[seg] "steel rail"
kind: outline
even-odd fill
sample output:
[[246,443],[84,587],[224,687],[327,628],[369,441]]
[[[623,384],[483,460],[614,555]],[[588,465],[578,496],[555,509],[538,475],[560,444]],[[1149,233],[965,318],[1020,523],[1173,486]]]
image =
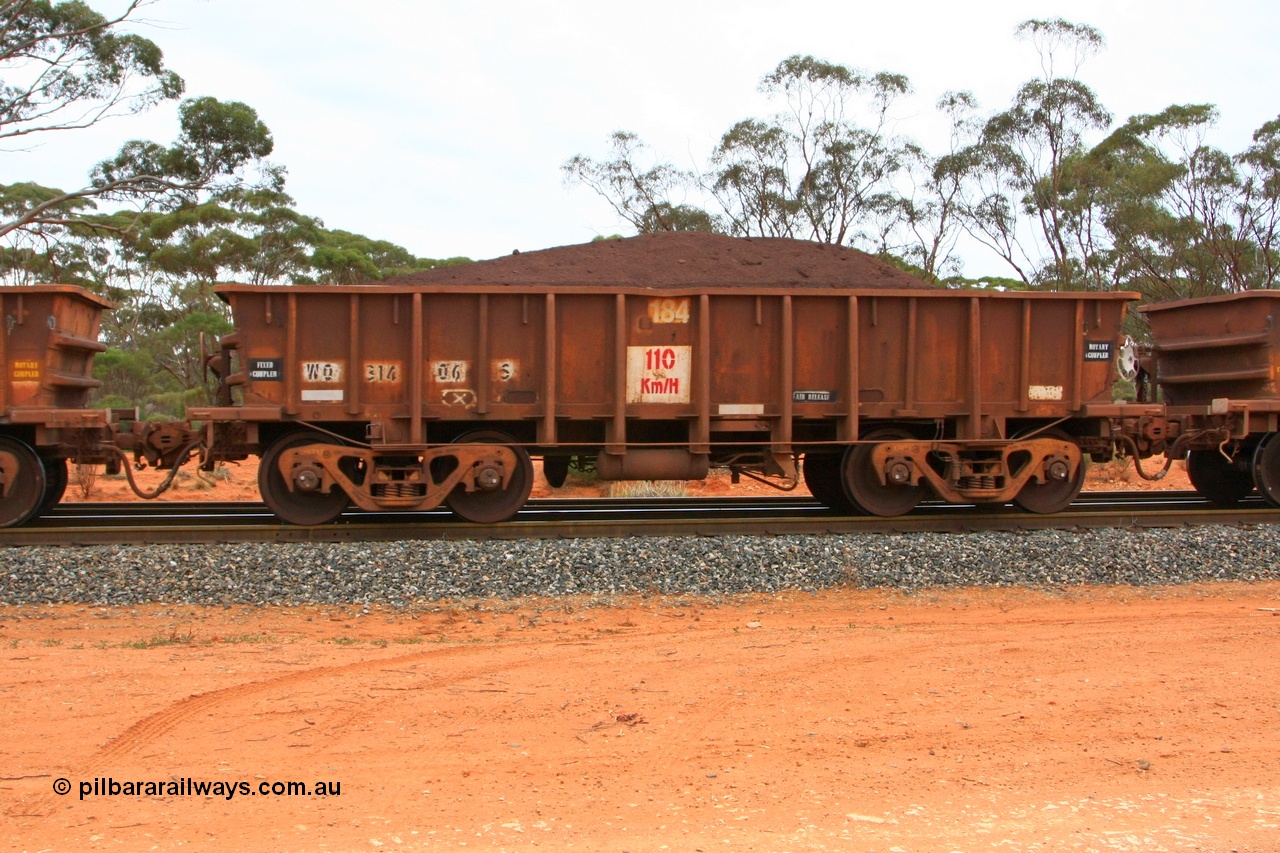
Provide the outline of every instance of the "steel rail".
[[1219,524],[1244,525],[1280,524],[1280,512],[1254,497],[1232,510],[1215,508],[1192,492],[1089,492],[1065,512],[1051,515],[1032,515],[1008,506],[992,507],[960,506],[931,501],[906,516],[892,518],[836,515],[810,498],[783,496],[776,498],[535,499],[512,521],[493,526],[460,522],[447,511],[393,514],[350,511],[334,524],[310,528],[279,524],[260,502],[63,504],[30,526],[0,530],[0,546],[265,542],[349,542],[426,539],[493,540],[647,536],[690,536],[1009,531],[1044,529],[1155,528]]

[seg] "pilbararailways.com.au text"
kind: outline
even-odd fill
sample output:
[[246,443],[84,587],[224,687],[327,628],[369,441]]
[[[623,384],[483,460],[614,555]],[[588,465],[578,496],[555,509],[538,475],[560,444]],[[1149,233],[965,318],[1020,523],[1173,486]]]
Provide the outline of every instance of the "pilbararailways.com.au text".
[[[229,801],[237,797],[274,796],[278,797],[319,796],[341,796],[341,782],[321,779],[312,783],[297,781],[258,782],[238,781],[207,781],[188,778],[161,780],[132,780],[118,781],[111,777],[96,777],[91,780],[83,780],[78,783],[79,798],[124,796],[147,797],[169,796],[220,797]],[[70,780],[59,778],[53,784],[54,792],[62,795],[70,793],[72,786]]]

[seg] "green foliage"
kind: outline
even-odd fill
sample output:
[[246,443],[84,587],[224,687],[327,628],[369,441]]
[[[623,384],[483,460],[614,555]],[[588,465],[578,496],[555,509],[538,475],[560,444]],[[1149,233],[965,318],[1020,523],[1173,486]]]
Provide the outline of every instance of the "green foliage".
[[102,384],[95,395],[95,405],[112,408],[130,407],[162,390],[160,383],[162,377],[155,372],[153,357],[138,350],[125,350],[112,348],[96,356],[93,365],[93,374]]
[[711,156],[711,192],[728,213],[731,234],[794,238],[799,228],[800,205],[793,195],[788,165],[790,137],[782,127],[756,119],[748,119],[737,123],[724,134]]
[[980,123],[976,116],[978,104],[971,92],[948,91],[937,100],[936,109],[948,118],[950,127],[948,151],[934,158],[917,145],[909,142],[905,147],[907,162],[906,174],[912,186],[895,203],[900,229],[896,250],[913,261],[927,281],[942,277],[954,278],[960,276],[960,265],[953,253],[964,226],[964,191],[967,172],[974,165],[964,150],[980,133]]
[[184,88],[182,78],[164,67],[162,52],[154,43],[137,35],[119,33],[116,28],[142,4],[140,0],[132,0],[118,16],[109,19],[78,0],[54,3],[46,0],[13,0],[0,9],[0,69],[4,74],[5,97],[0,100],[0,138],[20,136],[47,130],[70,129],[93,123],[108,114],[137,113],[162,101],[180,98]]
[[[291,257],[285,244],[295,245],[319,224],[292,211],[292,200],[283,194],[283,171],[260,162],[272,151],[271,133],[249,105],[200,96],[180,103],[178,139],[167,146],[135,139],[93,167],[84,186],[71,192],[22,181],[0,187],[0,278],[9,283],[59,282],[80,284],[121,304],[104,322],[104,337],[114,349],[96,358],[95,373],[104,382],[96,397],[118,407],[138,404],[146,416],[182,417],[182,403],[211,400],[200,353],[200,337],[215,338],[230,330],[225,308],[211,293],[211,284],[227,272],[261,282],[287,274]],[[0,8],[0,140],[85,129],[108,117],[132,114],[183,96],[183,80],[165,67],[162,51],[150,40],[120,30],[144,2],[131,0],[112,18],[77,0],[14,0]],[[102,202],[126,203],[129,209],[105,215],[98,210]],[[251,185],[246,175],[259,165],[259,183]]]
[[873,238],[896,214],[899,200],[892,183],[909,161],[911,147],[886,135],[890,107],[911,90],[907,77],[889,72],[869,73],[809,56],[795,55],[787,58],[761,80],[760,90],[785,104],[782,113],[770,120],[750,119],[736,123],[723,137],[711,157],[712,171],[704,180],[726,212],[732,233],[744,236],[802,237],[833,244],[862,241],[883,244]]
[[374,281],[424,270],[470,262],[467,258],[458,257],[441,260],[415,257],[407,250],[395,244],[340,230],[321,230],[309,259],[310,270],[308,274],[295,276],[294,280],[301,283],[334,284],[351,284]]
[[715,216],[700,208],[688,204],[673,205],[667,202],[662,202],[647,209],[642,218],[641,233],[650,233],[661,231],[694,231],[714,233],[719,230],[719,223]]
[[[964,214],[969,231],[998,254],[1027,285],[1060,289],[1082,289],[1091,284],[1080,263],[1080,245],[1091,237],[1079,227],[1084,221],[1078,213],[1064,207],[1068,162],[1084,153],[1087,134],[1108,128],[1112,118],[1091,88],[1074,76],[1083,61],[1103,46],[1101,35],[1091,27],[1056,19],[1050,21],[1030,20],[1018,26],[1017,35],[1033,42],[1040,57],[1043,76],[1020,85],[1010,107],[987,118],[978,141],[960,155],[958,164],[970,193]],[[1056,70],[1067,52],[1073,61],[1070,76],[1063,76]],[[1029,249],[1022,241],[1034,233],[1039,251]]]
[[[150,40],[119,30],[143,2],[131,0],[116,17],[106,17],[78,0],[13,0],[0,8],[0,140],[86,128],[110,116],[140,112],[166,100],[177,100],[185,91],[182,79],[164,66],[162,51]],[[72,191],[50,190],[25,183],[0,188],[0,236],[19,231],[57,241],[71,229],[87,225],[96,228],[128,228],[128,223],[107,224],[89,215],[99,200],[128,201],[147,209],[167,209],[192,203],[202,190],[236,184],[240,170],[266,156],[273,149],[270,133],[250,106],[199,96],[179,105],[179,138],[169,146],[134,139],[92,169],[87,185]]]

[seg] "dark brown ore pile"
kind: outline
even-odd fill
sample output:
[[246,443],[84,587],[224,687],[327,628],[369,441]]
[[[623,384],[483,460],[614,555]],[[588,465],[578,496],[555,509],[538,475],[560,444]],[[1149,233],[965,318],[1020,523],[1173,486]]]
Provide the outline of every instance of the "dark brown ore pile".
[[382,283],[392,285],[542,285],[620,286],[649,288],[749,286],[756,287],[929,289],[930,284],[858,250],[807,241],[773,238],[738,238],[698,232],[670,232],[547,249],[389,278]]

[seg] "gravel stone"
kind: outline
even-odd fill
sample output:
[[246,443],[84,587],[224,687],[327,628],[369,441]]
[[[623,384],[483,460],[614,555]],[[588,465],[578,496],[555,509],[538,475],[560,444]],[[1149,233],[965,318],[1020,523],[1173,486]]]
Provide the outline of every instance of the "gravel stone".
[[1162,530],[1052,530],[1017,533],[854,535],[753,537],[748,536],[496,541],[412,541],[381,543],[17,547],[0,550],[0,603],[11,605],[58,603],[125,605],[151,603],[230,605],[357,604],[402,607],[448,599],[514,599],[532,596],[698,595],[711,597],[749,592],[812,591],[840,587],[896,589],[911,592],[941,587],[982,586],[1168,585],[1210,581],[1252,581],[1280,579],[1280,527],[1206,527]]

